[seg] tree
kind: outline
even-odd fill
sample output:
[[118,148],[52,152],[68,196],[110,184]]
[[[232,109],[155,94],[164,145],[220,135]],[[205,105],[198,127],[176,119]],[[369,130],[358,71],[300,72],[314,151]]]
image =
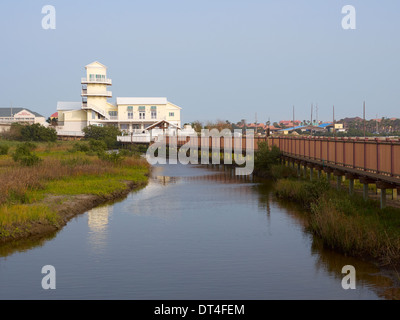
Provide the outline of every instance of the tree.
[[57,133],[54,128],[51,128],[45,127],[37,123],[38,124],[26,125],[21,127],[21,136],[23,141],[38,141],[53,142],[57,140]]
[[106,126],[102,127],[90,125],[83,129],[85,139],[101,140],[104,141],[109,149],[116,147],[118,143],[117,140],[117,136],[121,135],[121,131],[116,127],[112,126]]
[[224,129],[230,129],[228,130],[232,131],[232,124],[228,121],[217,120],[215,123],[210,121],[206,123],[205,128],[210,130],[212,129],[216,129],[220,131],[221,131]]
[[197,132],[201,132],[202,128],[203,128],[203,124],[201,122],[196,120],[197,121],[192,122],[192,124],[191,125],[193,129]]

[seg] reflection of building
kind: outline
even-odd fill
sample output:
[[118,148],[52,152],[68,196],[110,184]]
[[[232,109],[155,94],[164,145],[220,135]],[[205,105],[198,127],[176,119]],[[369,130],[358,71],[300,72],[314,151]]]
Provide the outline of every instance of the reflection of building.
[[97,251],[101,251],[106,247],[107,243],[107,237],[108,233],[107,230],[110,216],[112,212],[112,205],[102,206],[94,208],[88,211],[88,228],[89,226],[88,240],[93,250]]
[[176,177],[162,176],[157,176],[156,178],[161,184],[165,186],[165,185],[172,184],[177,182],[177,178]]
[[127,133],[142,133],[149,126],[162,120],[166,120],[173,125],[179,127],[181,126],[180,114],[181,108],[170,102],[164,97],[117,97],[114,104],[108,102],[107,99],[112,97],[112,92],[107,90],[112,84],[112,80],[107,77],[107,67],[96,61],[86,66],[86,77],[81,79],[82,89],[81,96],[83,102],[59,102],[57,107],[58,111],[58,125],[57,130],[59,135],[78,134],[83,135],[82,129],[89,125],[102,126],[115,126]]
[[95,233],[100,233],[105,231],[107,227],[112,206],[100,206],[102,207],[97,207],[92,209],[88,211],[88,225],[91,231]]

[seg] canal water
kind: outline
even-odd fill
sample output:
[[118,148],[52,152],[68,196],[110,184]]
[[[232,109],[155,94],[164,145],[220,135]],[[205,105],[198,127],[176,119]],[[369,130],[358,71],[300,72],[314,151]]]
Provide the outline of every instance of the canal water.
[[[96,208],[74,218],[60,231],[45,238],[29,240],[0,247],[0,299],[225,299],[391,299],[399,296],[391,281],[372,265],[322,248],[318,240],[307,232],[304,225],[304,213],[299,212],[295,207],[282,203],[276,199],[268,182],[235,176],[231,169],[202,166],[166,165],[154,167],[148,185],[142,189],[131,193],[124,200]],[[343,290],[341,268],[346,265],[353,265],[356,270],[356,290]],[[43,290],[41,283],[44,276],[41,272],[44,265],[53,265],[56,271],[56,290]]]

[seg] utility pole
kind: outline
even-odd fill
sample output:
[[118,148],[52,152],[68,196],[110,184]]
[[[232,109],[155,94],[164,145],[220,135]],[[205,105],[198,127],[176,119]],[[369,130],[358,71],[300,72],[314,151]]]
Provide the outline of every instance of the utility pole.
[[257,123],[257,111],[255,114],[255,128],[256,126],[255,130],[257,131],[255,131],[257,135],[258,128]]
[[319,125],[318,116],[318,104],[316,104],[316,119],[317,127]]
[[365,111],[365,102],[364,100],[363,107],[363,124],[364,138],[366,137],[366,126]]
[[311,128],[310,131],[312,137],[312,133],[313,119],[313,104],[311,104],[311,120],[310,124]]
[[336,135],[335,120],[335,109],[333,104],[333,134],[335,138]]
[[313,104],[311,104],[311,120],[310,125],[314,124],[313,123]]
[[294,132],[295,123],[294,125],[295,119],[295,108],[293,104],[293,130]]

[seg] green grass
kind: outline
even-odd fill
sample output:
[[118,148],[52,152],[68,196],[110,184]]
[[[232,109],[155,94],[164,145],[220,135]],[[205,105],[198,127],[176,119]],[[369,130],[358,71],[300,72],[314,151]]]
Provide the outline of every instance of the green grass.
[[78,142],[36,143],[35,152],[41,159],[40,163],[29,168],[13,161],[11,154],[21,142],[4,141],[10,148],[9,154],[0,156],[0,240],[14,235],[27,228],[33,223],[38,222],[57,225],[59,217],[46,201],[46,197],[54,195],[66,199],[72,195],[89,194],[99,196],[107,196],[126,190],[128,181],[140,184],[146,183],[149,166],[145,160],[136,155],[129,155],[122,157],[118,164],[100,159],[95,155],[91,155],[78,151],[71,151],[72,147]]
[[287,179],[281,179],[276,182],[275,192],[279,198],[292,201],[297,203],[306,210],[308,221],[308,229],[314,234],[321,238],[325,246],[353,256],[368,257],[373,259],[383,265],[400,264],[400,209],[389,207],[381,209],[377,200],[364,201],[361,195],[355,194],[351,196],[344,190],[337,190],[333,188],[324,180],[314,181]]

